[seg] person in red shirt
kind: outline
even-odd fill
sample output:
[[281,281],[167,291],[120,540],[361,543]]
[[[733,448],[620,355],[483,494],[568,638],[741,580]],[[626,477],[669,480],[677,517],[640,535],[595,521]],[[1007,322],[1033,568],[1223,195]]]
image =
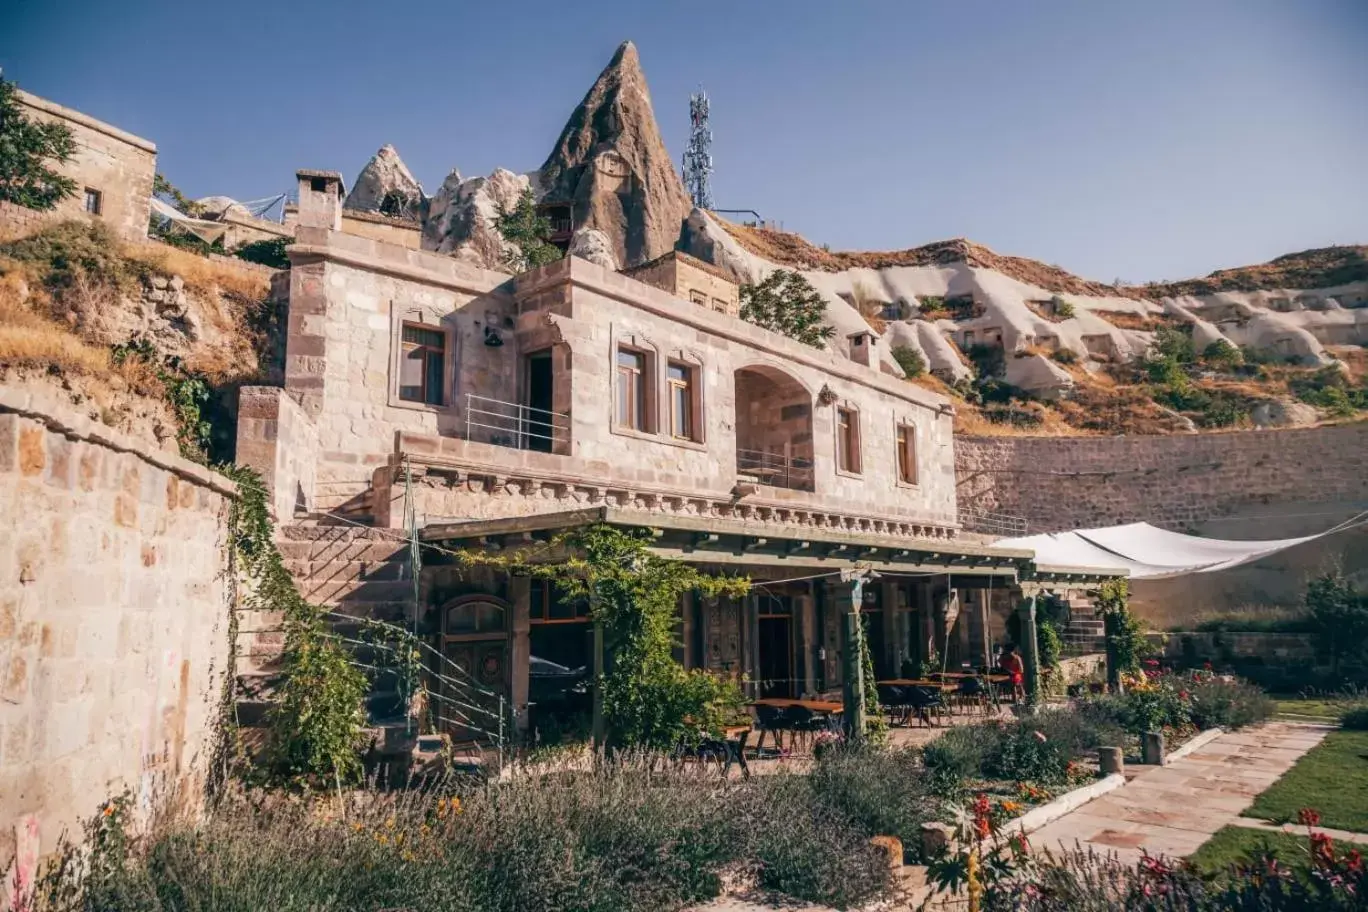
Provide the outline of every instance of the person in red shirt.
[[1002,660],[1002,667],[1005,673],[1009,675],[1013,692],[1014,701],[1019,702],[1024,698],[1024,666],[1017,646],[1013,645],[1008,653]]

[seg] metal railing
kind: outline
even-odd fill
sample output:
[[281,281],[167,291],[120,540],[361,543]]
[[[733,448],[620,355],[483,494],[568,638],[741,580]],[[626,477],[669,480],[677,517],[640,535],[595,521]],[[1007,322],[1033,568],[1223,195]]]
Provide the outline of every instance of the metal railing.
[[753,450],[737,449],[737,473],[758,483],[795,490],[813,490],[813,465],[810,459],[791,458],[784,455]]
[[472,394],[466,394],[466,439],[526,450],[555,452],[557,443],[568,441],[570,428],[568,415],[525,405]]
[[1028,524],[1026,518],[988,511],[965,510],[961,508],[959,515],[961,525],[966,531],[1007,536],[1022,536],[1028,532]]

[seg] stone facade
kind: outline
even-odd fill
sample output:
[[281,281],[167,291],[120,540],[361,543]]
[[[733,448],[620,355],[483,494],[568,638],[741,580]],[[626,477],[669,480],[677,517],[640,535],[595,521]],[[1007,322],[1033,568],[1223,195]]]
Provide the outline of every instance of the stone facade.
[[282,390],[274,387],[245,387],[240,390],[239,398],[236,460],[241,464],[256,467],[262,474],[266,489],[273,493],[272,507],[278,522],[286,523],[298,512],[308,513],[313,507],[318,446],[316,425],[305,416],[299,405]]
[[[0,203],[0,227],[22,234],[31,232],[50,222],[78,218],[97,219],[107,224],[119,236],[130,241],[146,239],[150,215],[150,200],[156,168],[156,147],[153,143],[81,113],[21,91],[17,95],[24,116],[39,121],[63,123],[70,128],[76,145],[74,159],[56,169],[76,181],[75,194],[59,203],[52,211],[40,212],[8,203]],[[87,210],[87,192],[94,193],[92,206],[99,211],[93,213]]]
[[719,268],[680,251],[670,251],[662,256],[634,268],[623,270],[624,274],[702,307],[734,316],[739,314],[738,286]]
[[39,394],[0,389],[0,509],[9,520],[0,537],[0,735],[0,865],[19,857],[20,871],[0,872],[0,906],[7,888],[33,874],[30,862],[55,849],[63,830],[78,836],[80,822],[121,791],[131,790],[142,810],[156,797],[193,802],[211,762],[228,647],[230,592],[225,572],[226,520],[233,485],[210,471],[127,438]]

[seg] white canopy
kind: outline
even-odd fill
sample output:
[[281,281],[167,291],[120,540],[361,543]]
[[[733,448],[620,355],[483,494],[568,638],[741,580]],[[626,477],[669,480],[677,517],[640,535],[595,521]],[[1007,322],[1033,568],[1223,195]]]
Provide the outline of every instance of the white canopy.
[[1116,526],[1003,539],[995,542],[994,546],[1034,550],[1036,564],[1042,567],[1078,569],[1093,572],[1124,572],[1134,579],[1154,579],[1221,570],[1251,562],[1263,557],[1348,528],[1357,523],[1352,520],[1317,535],[1287,539],[1255,541],[1235,541],[1204,538],[1164,530],[1142,522]]

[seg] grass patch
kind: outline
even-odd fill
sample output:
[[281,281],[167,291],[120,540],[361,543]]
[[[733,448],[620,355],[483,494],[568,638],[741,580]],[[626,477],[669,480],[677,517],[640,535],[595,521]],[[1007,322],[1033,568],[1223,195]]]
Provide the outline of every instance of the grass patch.
[[1309,698],[1297,697],[1275,699],[1275,714],[1315,719],[1331,723],[1338,722],[1345,712],[1368,704],[1363,699],[1313,697]]
[[1217,876],[1227,873],[1250,857],[1273,854],[1284,864],[1299,873],[1309,870],[1308,860],[1307,839],[1304,833],[1297,834],[1265,831],[1234,825],[1221,828],[1188,859],[1202,875]]
[[1293,768],[1257,798],[1244,815],[1280,823],[1295,821],[1300,808],[1312,808],[1320,812],[1323,827],[1368,833],[1368,731],[1337,731],[1328,735],[1324,741],[1299,760]]

